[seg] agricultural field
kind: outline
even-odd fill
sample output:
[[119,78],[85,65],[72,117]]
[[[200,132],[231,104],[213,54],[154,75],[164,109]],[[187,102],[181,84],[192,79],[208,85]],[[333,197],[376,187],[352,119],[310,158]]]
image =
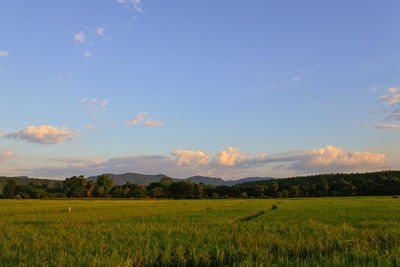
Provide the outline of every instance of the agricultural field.
[[206,266],[400,266],[400,199],[389,197],[342,197],[337,198],[259,199],[205,200],[0,200],[0,266]]

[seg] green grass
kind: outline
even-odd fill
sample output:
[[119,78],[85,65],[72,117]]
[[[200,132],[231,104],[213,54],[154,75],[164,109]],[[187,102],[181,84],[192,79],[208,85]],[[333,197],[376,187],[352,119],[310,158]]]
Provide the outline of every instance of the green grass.
[[[320,198],[273,200],[129,200],[0,200],[0,266],[210,266],[400,266],[400,200],[389,197],[353,197],[351,198]],[[72,214],[68,213],[68,206],[72,206]]]

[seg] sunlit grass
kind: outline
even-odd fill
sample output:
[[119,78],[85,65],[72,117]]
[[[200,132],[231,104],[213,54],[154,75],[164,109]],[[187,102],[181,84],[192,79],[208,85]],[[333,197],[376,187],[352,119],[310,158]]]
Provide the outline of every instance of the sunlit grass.
[[[0,200],[0,266],[32,266],[36,265],[65,266],[146,266],[150,265],[177,266],[189,265],[200,266],[224,266],[228,265],[249,266],[395,266],[400,264],[400,200],[388,197],[362,197],[358,198],[325,198],[276,200],[272,199],[260,200],[88,200]],[[73,212],[67,212],[70,205]]]

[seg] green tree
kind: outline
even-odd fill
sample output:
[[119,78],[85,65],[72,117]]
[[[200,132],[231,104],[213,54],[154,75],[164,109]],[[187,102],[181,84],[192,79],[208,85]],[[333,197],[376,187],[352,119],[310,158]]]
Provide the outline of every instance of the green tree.
[[273,182],[272,184],[272,188],[274,192],[274,195],[276,195],[279,188],[279,184],[277,182]]
[[[85,178],[82,176],[78,176],[80,177],[73,176],[73,177],[65,179],[63,183],[63,189],[66,196],[71,197],[85,197],[86,186],[87,182]],[[37,197],[42,196],[39,194],[37,194],[36,198]]]
[[103,197],[109,197],[113,186],[114,184],[113,179],[109,176],[111,175],[105,174],[101,174],[103,175],[98,176],[96,181],[97,185],[104,188]]
[[3,189],[3,193],[6,198],[11,198],[15,197],[16,191],[16,182],[13,180],[8,180]]

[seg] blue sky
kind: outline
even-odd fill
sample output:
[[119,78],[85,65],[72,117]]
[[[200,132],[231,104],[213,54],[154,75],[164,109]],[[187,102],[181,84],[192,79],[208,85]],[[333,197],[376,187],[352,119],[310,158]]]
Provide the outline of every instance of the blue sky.
[[62,178],[74,175],[91,175],[107,172],[165,173],[176,178],[199,174],[234,179],[247,176],[272,176],[279,177],[326,172],[368,171],[400,168],[400,29],[398,19],[399,1],[225,1],[114,0],[96,1],[29,1],[3,0],[0,9],[0,111],[2,115],[0,127],[0,175],[21,175]]

